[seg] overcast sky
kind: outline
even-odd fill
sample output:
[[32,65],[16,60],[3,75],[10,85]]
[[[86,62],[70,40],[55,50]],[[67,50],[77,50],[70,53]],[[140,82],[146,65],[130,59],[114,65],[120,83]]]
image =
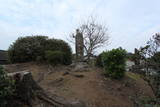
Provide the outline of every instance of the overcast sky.
[[75,30],[79,23],[86,19],[88,16],[92,15],[96,16],[97,20],[101,23],[105,24],[109,28],[110,41],[110,45],[103,48],[104,49],[109,49],[116,48],[120,46],[132,52],[136,46],[137,48],[145,44],[148,39],[155,33],[160,31],[160,0],[0,0],[0,49],[8,49],[9,45],[16,40],[19,36],[36,35],[45,35],[47,36],[65,40],[69,34]]

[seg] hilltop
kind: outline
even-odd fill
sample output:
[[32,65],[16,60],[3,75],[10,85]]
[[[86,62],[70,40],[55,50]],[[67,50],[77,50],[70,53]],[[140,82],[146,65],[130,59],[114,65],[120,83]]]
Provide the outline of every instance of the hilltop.
[[[145,80],[143,80],[140,76],[140,75],[129,72],[127,72],[124,78],[120,80],[114,80],[107,78],[103,75],[103,70],[98,68],[90,69],[87,71],[82,71],[78,72],[74,71],[72,67],[68,66],[60,66],[52,67],[48,65],[37,64],[32,62],[33,63],[28,63],[14,64],[6,65],[5,68],[7,72],[14,72],[28,70],[31,72],[34,79],[43,89],[49,92],[63,97],[68,100],[79,100],[84,102],[87,106],[88,107],[134,107],[135,104],[144,98],[150,97],[153,98],[155,97],[152,90]],[[34,107],[37,107],[38,103],[34,103]]]

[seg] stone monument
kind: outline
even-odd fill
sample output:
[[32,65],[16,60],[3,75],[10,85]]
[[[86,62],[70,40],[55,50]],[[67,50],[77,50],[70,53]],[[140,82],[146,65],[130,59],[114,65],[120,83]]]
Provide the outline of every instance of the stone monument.
[[73,71],[78,72],[76,71],[80,72],[82,71],[82,72],[86,71],[90,71],[90,67],[89,66],[84,60],[84,40],[83,35],[79,30],[78,28],[76,31],[76,35],[72,37],[76,38],[75,39],[75,44],[76,58],[75,63],[74,63],[70,66],[74,68]]
[[83,35],[79,30],[78,28],[76,31],[75,41],[76,41],[75,45],[76,53],[76,61],[78,62],[82,62],[84,57],[84,46]]

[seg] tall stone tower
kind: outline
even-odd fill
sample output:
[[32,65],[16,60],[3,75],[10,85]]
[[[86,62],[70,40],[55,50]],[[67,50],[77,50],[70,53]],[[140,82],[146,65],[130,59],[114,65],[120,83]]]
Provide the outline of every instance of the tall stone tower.
[[78,62],[82,62],[83,61],[84,53],[84,47],[83,34],[81,33],[80,32],[78,28],[76,31],[76,37],[75,38],[76,44],[75,49],[76,47],[76,61]]

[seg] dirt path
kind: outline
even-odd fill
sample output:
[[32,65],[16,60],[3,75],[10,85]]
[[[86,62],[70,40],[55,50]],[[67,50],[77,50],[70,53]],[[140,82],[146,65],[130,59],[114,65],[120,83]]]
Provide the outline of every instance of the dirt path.
[[[14,66],[15,65],[10,65],[6,67],[8,71],[9,72],[13,72],[20,69],[29,69],[32,73],[34,78],[38,81],[38,80],[42,74],[48,74],[43,77],[43,79],[39,83],[45,90],[49,91],[65,98],[69,100],[80,100],[87,104],[87,107],[133,107],[133,102],[132,98],[133,96],[137,97],[148,96],[154,97],[153,93],[151,89],[147,84],[146,82],[136,75],[132,73],[128,74],[121,80],[110,80],[109,78],[105,78],[102,74],[102,72],[100,69],[96,69],[86,72],[73,72],[70,68],[66,67],[62,67],[54,68],[48,70],[48,66],[46,65],[26,64],[21,65],[19,65],[19,68]],[[77,77],[73,75],[82,75],[85,77]]]

